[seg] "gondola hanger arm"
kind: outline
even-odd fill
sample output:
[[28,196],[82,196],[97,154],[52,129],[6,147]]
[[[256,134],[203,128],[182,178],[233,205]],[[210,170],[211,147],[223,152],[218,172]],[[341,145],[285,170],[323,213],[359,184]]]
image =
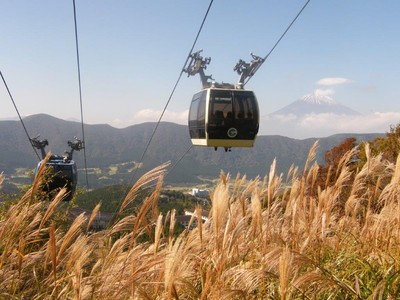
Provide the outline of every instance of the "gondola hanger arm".
[[264,63],[265,59],[252,53],[250,53],[253,59],[250,63],[247,63],[241,59],[240,58],[238,62],[235,66],[234,69],[240,76],[238,84],[239,87],[243,87],[246,79],[252,77],[262,64]]
[[207,57],[203,58],[200,54],[203,50],[202,49],[189,55],[189,59],[188,62],[187,67],[182,70],[189,75],[188,76],[194,76],[197,74],[199,74],[202,86],[203,89],[207,88],[211,86],[213,80],[212,75],[205,75],[205,74],[204,70],[208,67],[206,66],[211,62],[211,58]]

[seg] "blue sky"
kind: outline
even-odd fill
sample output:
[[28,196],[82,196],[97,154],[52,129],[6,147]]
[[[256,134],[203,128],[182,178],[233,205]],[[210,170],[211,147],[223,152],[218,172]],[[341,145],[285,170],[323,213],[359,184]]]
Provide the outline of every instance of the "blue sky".
[[[269,114],[318,89],[332,97],[338,102],[362,113],[359,119],[337,118],[333,116],[312,116],[298,125],[304,127],[291,137],[321,136],[338,132],[383,132],[400,121],[400,17],[400,2],[395,0],[381,1],[359,0],[311,0],[310,4],[246,88],[256,91],[262,117],[260,133],[291,135],[291,131],[282,124],[282,129],[271,125]],[[80,53],[84,116],[85,122],[90,124],[107,123],[117,128],[148,121],[157,121],[178,77],[210,1],[179,0],[161,1],[76,0]],[[2,0],[0,12],[0,66],[22,116],[44,113],[61,118],[79,120],[80,116],[72,1]],[[238,77],[233,68],[239,58],[250,61],[250,52],[265,56],[306,1],[292,0],[215,0],[195,49],[203,49],[203,55],[213,58],[205,73],[213,75],[216,81],[236,82]],[[192,95],[200,89],[199,77],[185,77],[181,79],[163,120],[185,124]],[[16,113],[2,85],[0,91],[1,106],[0,119],[14,118]]]

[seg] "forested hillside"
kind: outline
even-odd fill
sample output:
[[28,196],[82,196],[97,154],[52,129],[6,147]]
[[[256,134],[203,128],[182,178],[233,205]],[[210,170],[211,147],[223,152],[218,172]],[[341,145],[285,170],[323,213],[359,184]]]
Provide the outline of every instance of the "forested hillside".
[[[317,139],[313,138],[302,140],[298,140],[280,136],[258,136],[254,148],[235,148],[226,153],[222,148],[215,152],[213,148],[194,147],[188,152],[171,173],[166,176],[166,182],[185,182],[189,183],[198,182],[205,177],[215,178],[221,170],[235,174],[239,172],[249,177],[264,176],[267,172],[272,161],[277,158],[277,172],[286,172],[292,164],[302,167],[304,163],[310,148]],[[90,185],[94,187],[133,181],[133,171],[137,166],[156,125],[155,123],[145,123],[121,129],[114,128],[108,125],[85,125],[86,151]],[[191,146],[187,126],[172,123],[162,122],[158,128],[135,177],[140,175],[154,167],[169,160],[173,166]],[[16,173],[17,168],[34,169],[38,160],[27,138],[19,121],[0,121],[0,170],[4,172],[7,178]],[[67,147],[67,141],[76,137],[80,138],[81,132],[80,123],[58,119],[48,115],[41,114],[31,116],[24,119],[29,134],[33,137],[39,135],[41,139],[46,139],[50,142],[47,149],[56,154],[62,154]],[[380,134],[342,134],[319,139],[319,148],[316,155],[318,163],[324,161],[323,154],[349,136],[354,137],[358,140],[371,140]],[[84,178],[83,171],[84,166],[83,151],[74,154],[79,170],[81,182]]]

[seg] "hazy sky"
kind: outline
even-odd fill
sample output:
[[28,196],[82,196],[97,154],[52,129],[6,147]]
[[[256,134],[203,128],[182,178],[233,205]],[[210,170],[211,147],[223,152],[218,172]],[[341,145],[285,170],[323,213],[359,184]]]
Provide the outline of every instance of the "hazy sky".
[[[329,95],[338,102],[362,113],[361,117],[349,119],[327,115],[311,116],[300,124],[295,137],[317,136],[339,132],[361,132],[388,131],[390,124],[400,123],[400,0],[313,0],[246,88],[254,90],[258,97],[262,120],[260,134],[284,134],[290,136],[290,128],[272,126],[269,114],[316,90]],[[150,1],[116,0],[76,0],[81,66],[84,118],[88,124],[107,123],[118,128],[147,121],[157,121],[179,75],[209,3],[204,0],[154,0]],[[44,113],[65,119],[80,119],[72,0],[24,0],[4,1],[0,1],[0,66],[22,116]],[[195,49],[203,49],[203,55],[213,58],[205,73],[212,74],[216,81],[237,82],[238,76],[232,69],[239,58],[250,61],[250,52],[265,56],[306,1],[294,0],[215,0]],[[186,124],[187,113],[192,95],[200,89],[200,78],[185,76],[180,81],[163,120]],[[2,83],[0,87],[0,119],[16,117],[16,113]]]

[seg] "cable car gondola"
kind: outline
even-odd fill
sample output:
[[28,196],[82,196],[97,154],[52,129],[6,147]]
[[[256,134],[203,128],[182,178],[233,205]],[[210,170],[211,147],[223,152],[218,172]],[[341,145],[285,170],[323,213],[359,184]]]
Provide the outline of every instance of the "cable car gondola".
[[191,60],[188,67],[184,71],[191,75],[200,74],[203,89],[193,96],[189,111],[189,131],[191,139],[193,145],[211,147],[217,148],[222,146],[227,151],[234,147],[253,147],[259,128],[259,111],[257,99],[253,91],[244,89],[244,80],[254,72],[259,64],[263,62],[263,59],[252,54],[254,60],[249,64],[240,60],[234,69],[241,75],[238,85],[223,83],[209,82],[212,76],[207,76],[203,73],[206,66],[210,62],[210,58],[203,59],[198,51],[190,56]]
[[245,90],[212,87],[203,90],[193,96],[189,112],[189,132],[193,145],[213,147],[222,147],[226,148],[237,147],[252,147],[259,129],[259,113],[257,101],[254,92]]
[[[69,152],[65,151],[64,155],[51,155],[49,159],[46,163],[46,167],[49,167],[50,172],[48,181],[43,184],[42,190],[51,196],[58,192],[60,189],[65,187],[67,191],[64,201],[70,201],[75,193],[78,177],[76,164],[72,157],[74,150],[80,151],[83,147],[83,142],[75,138],[74,142],[68,141],[68,145],[72,148]],[[38,140],[38,138],[33,138],[31,141],[33,146],[41,151],[42,159],[38,164],[35,173],[35,177],[46,156],[46,153],[44,149],[48,144],[48,140]]]

